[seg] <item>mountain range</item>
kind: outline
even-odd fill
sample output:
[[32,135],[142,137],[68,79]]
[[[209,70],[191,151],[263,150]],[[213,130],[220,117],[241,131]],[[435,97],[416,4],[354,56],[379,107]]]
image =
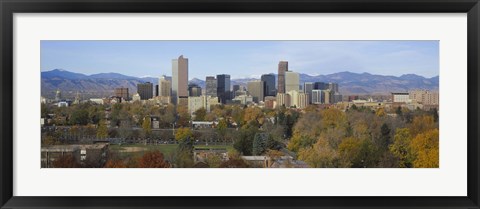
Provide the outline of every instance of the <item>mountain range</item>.
[[[117,73],[103,73],[88,75],[68,71],[59,69],[41,72],[41,90],[42,96],[49,98],[53,98],[57,89],[61,90],[64,97],[74,97],[78,92],[87,98],[108,96],[112,95],[114,88],[121,87],[128,87],[131,95],[136,91],[138,83],[150,82],[155,85],[158,84],[158,78],[150,77],[137,77],[129,76]],[[305,74],[300,74],[300,83],[309,82],[329,82],[338,83],[340,93],[346,95],[388,94],[391,92],[404,92],[415,89],[438,90],[439,86],[439,76],[428,78],[413,74],[407,74],[400,76],[392,76],[376,75],[368,73],[355,73],[346,71],[332,74],[313,76]],[[245,78],[241,79],[231,79],[231,85],[241,85],[246,86],[247,82],[257,79],[254,78]],[[189,83],[194,83],[205,89],[205,81],[194,77]]]

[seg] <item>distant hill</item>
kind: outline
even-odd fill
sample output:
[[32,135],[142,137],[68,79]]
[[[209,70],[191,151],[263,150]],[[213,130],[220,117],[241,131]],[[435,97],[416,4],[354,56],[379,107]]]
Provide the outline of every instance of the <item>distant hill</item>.
[[[61,89],[64,96],[68,98],[73,98],[77,91],[86,97],[100,97],[112,95],[115,88],[120,87],[128,87],[131,95],[136,92],[136,87],[138,83],[150,82],[157,86],[159,78],[151,77],[145,77],[141,78],[123,75],[118,73],[102,73],[90,75],[75,73],[60,69],[56,69],[51,71],[45,71],[41,73],[42,84],[41,87],[42,96],[53,99],[56,89]],[[439,86],[439,76],[427,78],[413,74],[408,74],[400,76],[388,76],[365,73],[340,72],[335,74],[313,76],[305,74],[300,74],[300,83],[309,82],[334,82],[339,84],[340,92],[345,95],[358,94],[358,95],[371,94],[388,94],[391,92],[405,92],[414,89],[438,90]],[[231,85],[246,85],[248,81],[257,80],[254,78],[246,78],[242,79],[232,79]],[[205,89],[205,81],[194,77],[189,83],[194,83]]]

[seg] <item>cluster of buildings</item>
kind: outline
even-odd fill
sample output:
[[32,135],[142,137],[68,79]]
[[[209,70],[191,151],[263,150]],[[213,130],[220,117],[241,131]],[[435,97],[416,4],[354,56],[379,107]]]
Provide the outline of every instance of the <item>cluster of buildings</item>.
[[437,91],[419,90],[412,90],[414,91],[406,92],[400,92],[392,93],[392,99],[391,99],[394,104],[399,104],[404,106],[410,109],[414,109],[418,108],[427,110],[432,109],[438,109],[439,105],[439,92]]
[[[339,92],[339,87],[338,83],[316,82],[310,82],[300,83],[300,73],[289,70],[288,61],[279,61],[278,66],[278,77],[274,74],[263,74],[260,79],[247,82],[245,86],[239,85],[232,85],[230,74],[221,74],[214,76],[206,76],[204,89],[197,84],[189,83],[188,79],[189,69],[188,59],[182,56],[172,60],[172,77],[160,76],[157,86],[150,82],[137,84],[137,92],[130,97],[128,87],[115,88],[113,96],[106,98],[90,99],[90,102],[101,104],[110,104],[132,100],[152,104],[166,105],[170,104],[187,106],[189,112],[193,115],[198,109],[204,108],[208,113],[212,105],[229,104],[255,105],[265,108],[273,109],[277,107],[304,108],[310,104],[321,105],[343,105],[347,107],[351,105],[379,107],[388,106],[403,106],[412,109],[418,108],[427,109],[438,108],[439,101],[438,92],[422,90],[392,93],[391,101],[380,102],[371,100],[359,100],[357,96],[348,96],[348,102],[343,102],[343,97]],[[62,100],[61,92],[57,89],[55,101],[58,106],[66,106],[80,102],[79,94],[74,101]],[[42,98],[44,104],[46,99]]]
[[[314,82],[300,83],[300,73],[288,70],[288,61],[280,61],[278,65],[278,80],[274,74],[263,74],[260,79],[247,82],[246,86],[236,85],[231,85],[231,79],[229,74],[222,74],[214,76],[206,76],[204,90],[199,85],[188,82],[188,59],[181,56],[177,59],[172,59],[172,77],[160,76],[157,86],[149,82],[137,84],[137,93],[130,98],[134,101],[150,102],[154,104],[167,104],[184,105],[188,106],[189,111],[192,115],[197,109],[204,108],[209,112],[212,105],[225,104],[240,104],[247,105],[252,104],[262,106],[266,108],[275,108],[279,106],[303,108],[310,104],[333,104],[342,100],[342,97],[338,91],[338,84],[334,83]],[[121,101],[129,100],[129,92],[128,88],[116,88],[114,97]]]

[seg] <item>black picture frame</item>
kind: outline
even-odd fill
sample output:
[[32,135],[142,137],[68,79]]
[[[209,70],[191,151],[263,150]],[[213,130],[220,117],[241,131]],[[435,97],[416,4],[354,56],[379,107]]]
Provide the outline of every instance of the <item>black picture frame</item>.
[[[479,208],[479,177],[479,129],[478,122],[479,116],[480,44],[479,40],[480,34],[480,7],[479,0],[316,0],[163,0],[0,0],[1,18],[1,52],[0,61],[1,65],[0,104],[1,109],[0,144],[0,205],[4,208],[188,208],[374,208]],[[120,13],[201,13],[205,12],[218,13],[279,13],[283,12],[292,13],[400,13],[468,13],[468,24],[468,159],[468,195],[464,197],[309,197],[27,197],[13,196],[13,120],[13,111],[15,107],[13,100],[13,13]]]

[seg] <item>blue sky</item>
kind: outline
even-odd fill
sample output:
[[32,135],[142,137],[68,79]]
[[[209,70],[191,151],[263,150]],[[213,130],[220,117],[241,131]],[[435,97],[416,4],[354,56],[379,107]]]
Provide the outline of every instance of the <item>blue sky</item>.
[[171,60],[181,55],[189,59],[189,75],[190,79],[195,77],[204,80],[206,76],[220,74],[230,74],[232,78],[260,77],[263,73],[276,73],[279,60],[285,60],[289,62],[289,70],[312,75],[328,74],[345,71],[360,73],[366,72],[374,74],[399,76],[403,74],[417,74],[428,78],[439,75],[439,41],[433,41],[41,41],[41,71],[47,71],[57,69],[63,69],[88,75],[92,74],[114,72],[137,77],[171,75]]

